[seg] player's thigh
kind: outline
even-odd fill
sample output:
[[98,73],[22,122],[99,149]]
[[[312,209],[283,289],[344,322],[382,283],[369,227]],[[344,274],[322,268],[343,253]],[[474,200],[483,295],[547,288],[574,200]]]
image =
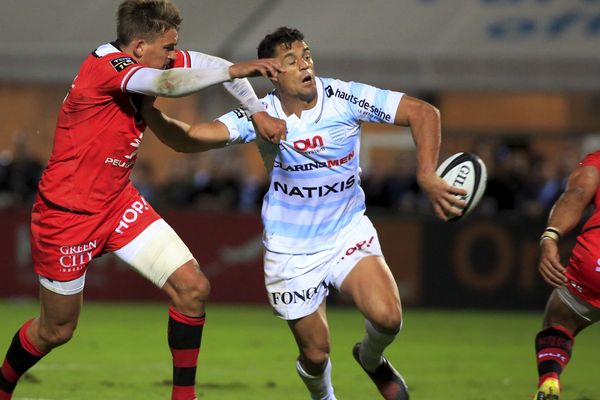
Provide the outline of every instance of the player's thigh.
[[189,264],[186,270],[190,276],[195,277],[200,276],[196,263],[189,249],[171,227],[162,219],[157,219],[150,223],[138,234],[128,239],[127,243],[113,251],[115,255],[161,289],[172,274],[185,264]]
[[40,307],[41,305],[40,317],[33,320],[27,331],[28,336],[35,348],[44,353],[48,352],[53,348],[67,342],[72,337],[77,325],[81,309],[82,301],[82,291],[73,294],[65,295],[54,292],[45,287],[40,285]]
[[592,324],[600,320],[600,309],[594,307],[589,304],[572,293],[566,287],[562,287],[553,290],[546,305],[543,324],[545,328],[555,325],[560,325],[566,328],[575,334],[579,333],[583,329]]
[[74,329],[77,323],[81,311],[83,295],[83,291],[68,295],[59,294],[52,291],[43,286],[40,286],[40,324],[47,326],[70,326]]
[[366,318],[374,322],[378,322],[387,325],[394,325],[399,323],[401,318],[401,305],[399,293],[396,283],[392,274],[383,257],[379,256],[368,256],[359,260],[357,264],[347,276],[341,284],[340,291],[344,294],[350,296],[357,307]]

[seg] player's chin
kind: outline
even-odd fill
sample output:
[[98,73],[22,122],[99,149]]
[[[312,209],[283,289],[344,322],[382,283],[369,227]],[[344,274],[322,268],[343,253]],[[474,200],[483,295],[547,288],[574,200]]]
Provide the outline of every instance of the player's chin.
[[301,93],[304,98],[311,99],[317,94],[317,90],[316,86],[313,82],[312,84],[302,84],[300,88],[299,87],[299,92]]

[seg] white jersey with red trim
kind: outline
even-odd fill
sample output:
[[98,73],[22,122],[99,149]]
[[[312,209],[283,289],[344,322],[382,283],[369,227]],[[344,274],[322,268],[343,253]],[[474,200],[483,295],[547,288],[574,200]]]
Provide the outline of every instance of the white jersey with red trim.
[[[265,246],[270,252],[292,254],[309,254],[332,248],[344,232],[359,221],[365,210],[365,197],[360,185],[359,151],[360,145],[360,129],[362,122],[375,122],[393,124],[402,93],[379,89],[365,84],[322,78],[317,78],[318,102],[312,109],[303,111],[300,118],[293,114],[286,116],[275,90],[261,100],[271,116],[285,120],[287,125],[287,139],[278,146],[259,140],[257,144],[271,178],[270,187],[263,200],[262,215]],[[239,108],[219,118],[228,128],[230,133],[230,143],[245,143],[255,140],[256,136],[252,123]]]
[[[136,160],[146,126],[138,112],[143,95],[126,92],[127,81],[141,66],[129,55],[121,51],[116,43],[108,43],[99,47],[85,59],[62,105],[56,126],[52,153],[39,185],[40,195],[56,204],[75,211],[94,213],[102,210],[127,186],[132,168]],[[179,50],[172,67],[190,67],[192,62],[189,52]]]

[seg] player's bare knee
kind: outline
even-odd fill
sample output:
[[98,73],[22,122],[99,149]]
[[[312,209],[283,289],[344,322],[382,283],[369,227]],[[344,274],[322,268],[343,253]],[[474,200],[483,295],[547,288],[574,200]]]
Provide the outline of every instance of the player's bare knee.
[[402,326],[402,313],[400,307],[397,305],[391,305],[387,307],[384,307],[374,316],[370,320],[377,328],[380,331],[388,333],[398,333]]
[[192,282],[188,288],[185,296],[191,301],[195,303],[204,302],[208,300],[211,290],[211,286],[209,280],[203,275],[198,275],[196,279]]
[[308,348],[303,349],[302,354],[301,360],[306,366],[311,366],[313,370],[316,366],[318,368],[325,365],[326,362],[329,357],[329,347],[325,348],[318,348],[314,347]]
[[199,274],[189,281],[182,285],[178,285],[175,291],[171,296],[173,303],[178,310],[187,315],[201,315],[204,311],[204,305],[209,296],[211,288],[208,279],[203,275]]
[[40,325],[38,332],[39,338],[45,343],[47,347],[52,348],[60,346],[68,342],[72,338],[75,331],[76,325],[74,324],[66,324],[64,325],[60,325],[46,326]]

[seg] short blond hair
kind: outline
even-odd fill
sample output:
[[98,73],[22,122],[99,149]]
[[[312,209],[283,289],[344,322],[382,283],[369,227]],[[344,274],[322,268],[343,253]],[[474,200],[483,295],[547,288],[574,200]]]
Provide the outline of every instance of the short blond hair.
[[178,30],[182,20],[179,10],[173,3],[168,0],[125,0],[119,6],[117,12],[117,39],[120,44],[127,45],[136,38],[142,38],[152,43],[157,36],[170,29],[174,29]]

